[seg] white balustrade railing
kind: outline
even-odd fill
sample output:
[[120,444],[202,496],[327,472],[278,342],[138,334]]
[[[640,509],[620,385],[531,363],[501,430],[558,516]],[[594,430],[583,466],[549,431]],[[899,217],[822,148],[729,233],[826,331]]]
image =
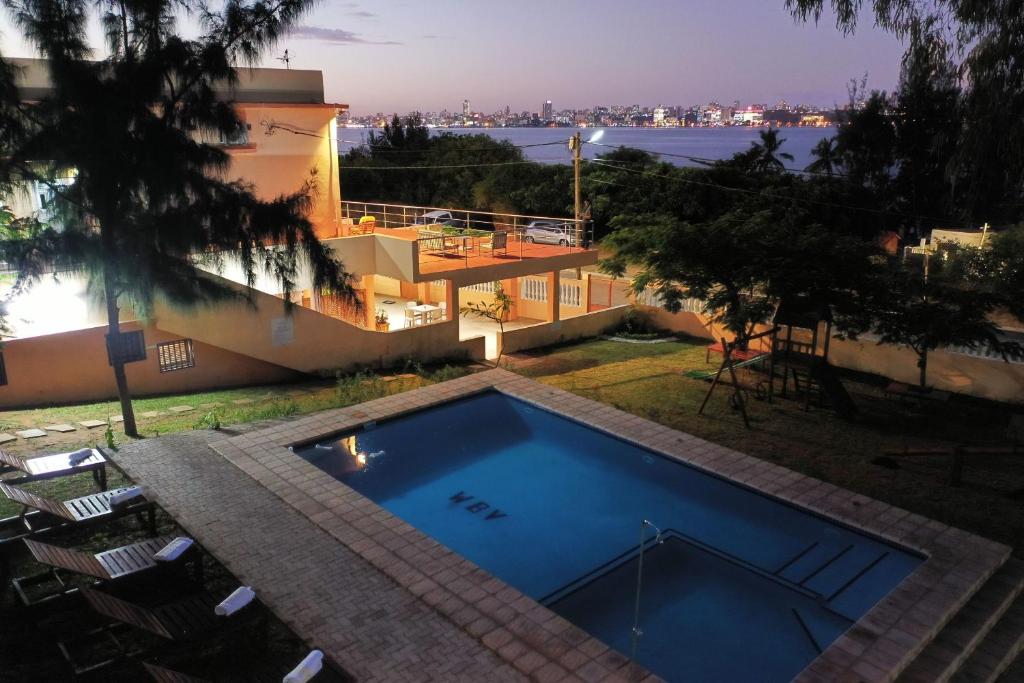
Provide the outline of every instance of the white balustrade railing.
[[579,284],[571,282],[560,282],[560,305],[576,307],[581,307],[583,299],[583,287]]
[[547,280],[537,278],[525,277],[520,279],[520,298],[524,300],[543,302],[547,301]]

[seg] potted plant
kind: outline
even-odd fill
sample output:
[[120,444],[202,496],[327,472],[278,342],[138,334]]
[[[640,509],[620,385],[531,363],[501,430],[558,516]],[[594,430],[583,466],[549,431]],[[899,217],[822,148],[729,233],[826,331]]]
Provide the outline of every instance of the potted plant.
[[382,309],[378,309],[375,316],[375,330],[381,332],[385,332],[389,331],[389,320],[387,312]]

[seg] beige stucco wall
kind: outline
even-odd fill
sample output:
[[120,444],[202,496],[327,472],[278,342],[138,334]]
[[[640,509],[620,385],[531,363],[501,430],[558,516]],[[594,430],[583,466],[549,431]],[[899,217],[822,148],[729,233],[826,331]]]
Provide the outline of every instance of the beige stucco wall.
[[501,340],[503,354],[599,335],[608,332],[621,324],[623,318],[630,310],[628,306],[620,306],[569,319],[564,319],[554,323],[542,323],[505,332]]
[[[226,177],[252,182],[259,197],[267,200],[299,191],[306,180],[314,178],[318,194],[309,217],[321,238],[336,237],[339,233],[340,196],[334,126],[335,108],[329,105],[237,104],[238,111],[249,127],[249,148],[229,149],[231,164]],[[298,134],[279,128],[270,131],[269,126],[275,123],[302,132]]]
[[[2,351],[9,384],[0,387],[0,407],[4,408],[113,399],[117,396],[113,375],[107,359],[105,339],[107,327],[102,326],[5,342]],[[299,376],[296,372],[197,341],[194,341],[195,367],[163,373],[159,371],[156,344],[184,338],[151,326],[144,328],[147,356],[145,360],[127,364],[126,369],[130,390],[136,396],[197,391],[225,387],[279,382],[294,379]],[[124,331],[140,329],[140,325],[129,323],[122,326]]]
[[[1005,402],[1024,403],[1024,364],[977,358],[962,354],[937,351],[929,354],[927,375],[928,383],[935,388]],[[878,344],[872,341],[852,341],[833,338],[830,342],[829,359],[832,364],[843,368],[882,376],[894,380],[914,385],[920,381],[916,354],[906,348]],[[657,307],[641,306],[656,327],[716,341],[723,336],[730,340],[733,336],[708,320],[706,316],[684,312],[673,314]],[[819,347],[825,342],[819,339]]]
[[[385,366],[397,364],[409,358],[425,362],[463,355],[473,358],[483,358],[485,341],[481,338],[459,342],[458,320],[389,332],[380,332],[359,328],[303,307],[294,307],[286,314],[281,299],[256,291],[250,304],[240,301],[187,309],[176,309],[160,299],[156,305],[155,318],[159,327],[255,358],[303,372],[342,370],[363,366]],[[241,285],[233,285],[241,291]]]

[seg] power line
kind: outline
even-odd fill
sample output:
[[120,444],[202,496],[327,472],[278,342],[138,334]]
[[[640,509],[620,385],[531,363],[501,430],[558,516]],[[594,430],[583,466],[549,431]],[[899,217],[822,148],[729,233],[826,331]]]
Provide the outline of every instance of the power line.
[[514,161],[464,164],[438,165],[427,164],[421,165],[391,166],[371,166],[349,165],[343,167],[345,171],[360,170],[420,170],[451,169],[489,167],[536,164],[537,162],[525,160],[523,161]]
[[[743,188],[733,187],[681,177],[677,175],[667,175],[610,164],[600,160],[589,160],[589,163],[620,171],[705,187],[789,201],[801,202],[834,208],[873,213],[881,215],[896,215],[908,218],[913,218],[946,223],[965,227],[963,223],[952,219],[903,213],[895,210],[890,211],[824,201],[807,198],[782,195]],[[590,177],[587,180],[603,184],[625,187],[621,184]]]

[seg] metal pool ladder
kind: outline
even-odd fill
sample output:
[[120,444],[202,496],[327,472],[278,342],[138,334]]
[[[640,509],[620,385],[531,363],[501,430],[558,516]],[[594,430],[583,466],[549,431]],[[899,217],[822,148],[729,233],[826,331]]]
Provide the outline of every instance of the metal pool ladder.
[[631,634],[631,660],[635,660],[639,639],[644,634],[639,624],[640,616],[640,605],[643,575],[643,567],[647,527],[654,529],[656,533],[654,540],[655,544],[663,543],[661,530],[648,520],[644,519],[640,526],[640,535],[638,547],[638,567],[636,585],[633,624]]

